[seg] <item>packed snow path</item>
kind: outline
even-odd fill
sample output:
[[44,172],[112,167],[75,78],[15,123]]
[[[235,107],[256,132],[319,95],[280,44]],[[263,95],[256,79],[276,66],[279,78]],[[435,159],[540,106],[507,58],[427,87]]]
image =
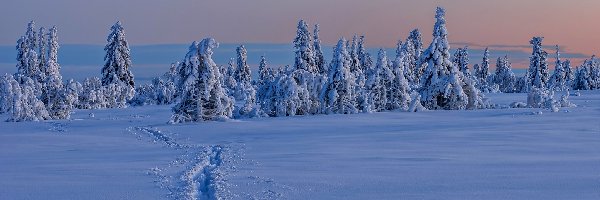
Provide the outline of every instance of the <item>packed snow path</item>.
[[[180,184],[174,183],[177,180],[170,180],[169,178],[175,176],[162,174],[161,171],[167,171],[156,168],[151,169],[151,174],[162,180],[158,180],[160,188],[167,188],[170,192],[170,196],[176,199],[195,200],[206,200],[225,199],[220,195],[223,193],[228,193],[223,178],[226,170],[220,169],[223,159],[223,151],[227,148],[221,145],[205,146],[196,147],[192,145],[181,144],[175,141],[172,137],[153,127],[144,127],[141,126],[128,129],[135,134],[139,132],[144,133],[156,143],[163,143],[172,148],[183,150],[183,154],[177,162],[181,164],[190,163],[187,170],[181,173]],[[194,152],[200,152],[190,158],[190,154],[194,155]],[[169,167],[173,168],[179,165],[170,165]]]

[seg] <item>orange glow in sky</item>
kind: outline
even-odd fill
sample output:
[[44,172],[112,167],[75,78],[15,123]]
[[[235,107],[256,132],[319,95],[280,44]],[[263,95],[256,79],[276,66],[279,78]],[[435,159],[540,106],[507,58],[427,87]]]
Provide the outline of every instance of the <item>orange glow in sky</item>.
[[306,19],[311,25],[318,22],[321,26],[321,38],[327,44],[334,44],[340,36],[350,37],[355,34],[366,34],[369,47],[393,47],[398,39],[405,39],[409,31],[415,28],[422,29],[425,45],[429,43],[434,22],[435,6],[446,7],[450,43],[470,43],[484,46],[493,45],[529,45],[528,41],[534,36],[545,36],[544,45],[561,45],[564,52],[571,53],[579,53],[590,55],[598,53],[600,48],[600,25],[596,22],[600,17],[600,1],[594,0],[415,0],[308,0],[298,1],[276,0],[221,0],[217,1],[183,0],[172,1],[162,0],[114,0],[92,1],[67,0],[43,1],[22,0],[5,2],[0,9],[0,23],[3,27],[0,32],[0,45],[13,45],[18,37],[24,32],[27,22],[33,19],[46,26],[58,25],[61,43],[103,44],[109,27],[117,20],[121,20],[125,26],[128,39],[132,45],[167,43],[184,43],[210,36],[227,43],[249,43],[253,42],[290,43],[294,37],[296,25],[299,19]]

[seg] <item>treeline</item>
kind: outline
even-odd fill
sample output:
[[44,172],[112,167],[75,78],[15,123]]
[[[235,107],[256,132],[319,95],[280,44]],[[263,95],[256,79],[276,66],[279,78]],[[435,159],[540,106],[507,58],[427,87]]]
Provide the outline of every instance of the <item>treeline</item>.
[[[547,61],[548,53],[542,50],[542,37],[534,37],[530,42],[533,48],[529,68],[523,77],[515,77],[507,56],[497,58],[495,74],[490,72],[489,49],[485,50],[482,62],[474,65],[471,71],[468,58],[468,47],[459,48],[451,55],[446,29],[445,10],[439,7],[436,11],[433,38],[428,48],[424,48],[419,29],[412,30],[405,42],[398,41],[395,57],[388,58],[386,50],[380,49],[377,55],[373,56],[366,51],[364,36],[354,36],[350,41],[342,37],[334,48],[331,60],[325,61],[319,35],[319,26],[315,25],[312,31],[303,19],[298,23],[297,32],[294,42],[295,64],[276,68],[268,66],[266,57],[261,57],[257,79],[253,79],[247,59],[247,49],[242,45],[236,49],[237,58],[232,58],[228,65],[219,66],[212,59],[213,49],[219,45],[213,38],[207,38],[191,44],[188,52],[181,62],[174,63],[164,75],[154,78],[150,84],[135,86],[133,76],[129,70],[131,63],[129,49],[122,26],[118,21],[112,28],[107,40],[105,61],[101,78],[94,77],[86,79],[83,84],[71,80],[63,84],[56,58],[58,47],[56,40],[56,28],[51,29],[50,34],[44,34],[42,28],[36,35],[33,22],[29,24],[26,34],[19,40],[17,48],[18,72],[13,75],[5,75],[0,83],[0,112],[13,112],[9,121],[56,119],[66,119],[73,108],[83,109],[120,108],[130,105],[174,104],[171,123],[189,122],[238,118],[291,116],[298,115],[371,113],[384,111],[455,110],[493,108],[494,106],[483,94],[491,92],[520,92],[529,93],[527,107],[549,108],[555,111],[560,107],[573,106],[567,99],[569,90],[588,90],[600,88],[600,65],[596,58],[592,57],[574,70],[570,67],[570,60],[562,61],[557,47],[554,73],[550,74]],[[565,91],[559,99],[554,97],[554,91]]]

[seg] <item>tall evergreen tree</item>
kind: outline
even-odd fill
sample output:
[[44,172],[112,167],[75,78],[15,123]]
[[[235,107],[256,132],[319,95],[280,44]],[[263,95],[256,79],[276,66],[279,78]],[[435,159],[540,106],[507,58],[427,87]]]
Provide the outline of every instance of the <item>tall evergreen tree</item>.
[[[409,72],[410,74],[410,70],[406,70],[410,65],[414,58],[412,55],[413,51],[408,50],[412,46],[412,42],[406,42],[403,46],[401,41],[399,41],[397,47],[397,56],[392,68],[394,78],[388,91],[390,91],[388,98],[388,110],[400,110],[404,111],[408,110],[410,99],[409,93],[410,89],[409,83],[404,73]],[[408,46],[409,48],[406,48]]]
[[[392,79],[386,79],[389,75],[388,72],[389,70],[387,56],[385,50],[380,49],[378,55],[377,61],[375,67],[370,70],[369,71],[366,85],[367,85],[369,91],[369,95],[370,111],[378,112],[383,111],[387,109],[388,96],[387,86],[386,82]],[[393,76],[390,77],[393,79]]]
[[472,87],[471,81],[463,82],[462,74],[450,60],[449,45],[447,38],[448,33],[446,28],[445,9],[438,7],[436,11],[436,22],[434,26],[433,37],[432,42],[421,58],[421,62],[426,62],[427,66],[422,77],[420,90],[421,102],[427,109],[443,109],[452,110],[481,107],[476,103],[480,99],[478,90]]
[[207,38],[198,43],[193,43],[199,46],[190,48],[191,51],[199,51],[197,52],[188,52],[189,58],[198,59],[191,62],[198,64],[193,67],[198,67],[197,74],[192,74],[185,83],[190,83],[194,86],[185,88],[181,101],[172,109],[174,113],[171,119],[170,123],[194,122],[198,121],[217,120],[231,118],[233,110],[233,101],[232,97],[228,96],[221,84],[221,74],[219,69],[212,59],[213,49],[218,47],[218,43],[213,38]]
[[38,34],[38,48],[39,48],[37,53],[38,55],[38,64],[39,72],[40,72],[37,76],[38,82],[44,82],[48,74],[47,75],[46,68],[47,56],[48,52],[47,48],[48,42],[47,35],[44,27],[40,27]]
[[325,74],[329,71],[326,68],[323,54],[321,45],[321,41],[319,37],[319,30],[320,32],[319,24],[315,24],[313,33],[314,51],[315,49],[314,55],[316,68],[320,74]]
[[488,81],[488,80],[490,76],[489,68],[490,64],[490,60],[489,56],[490,56],[489,48],[484,49],[484,54],[482,59],[482,63],[479,65],[475,65],[474,68],[474,74],[477,87],[481,90],[489,91],[490,89],[490,81]]
[[328,79],[321,98],[324,106],[323,110],[325,113],[350,114],[357,113],[355,92],[355,82],[354,77],[350,70],[350,56],[347,51],[345,38],[341,38],[334,49],[333,53],[333,57],[329,68]]
[[115,83],[122,83],[130,87],[130,88],[134,88],[134,79],[133,75],[130,70],[131,65],[132,66],[130,53],[130,49],[125,37],[124,29],[122,26],[120,20],[111,27],[111,31],[107,38],[107,44],[104,49],[106,51],[104,68],[103,66],[102,71],[102,84],[107,85]]
[[533,48],[532,54],[530,58],[530,65],[528,70],[529,74],[527,81],[527,85],[531,88],[533,87],[540,88],[547,88],[549,76],[548,66],[547,62],[547,58],[548,52],[544,51],[542,45],[543,37],[534,37],[530,42]]
[[572,74],[570,67],[570,62],[566,61],[561,61],[560,56],[560,52],[558,44],[556,47],[556,54],[555,69],[551,77],[550,78],[548,87],[553,90],[556,91],[566,91],[570,89],[571,88]]
[[294,68],[299,69],[305,70],[311,73],[315,73],[318,71],[316,67],[314,53],[314,47],[313,47],[311,35],[308,28],[308,24],[304,20],[300,20],[298,24],[296,38],[294,39],[295,55],[296,53]]
[[507,93],[511,93],[516,92],[515,83],[516,85],[516,78],[514,73],[512,72],[511,65],[508,59],[508,56],[503,56],[505,57],[500,57],[497,59],[495,75],[494,77],[495,79],[495,83],[499,86],[499,90],[502,92]]
[[44,84],[44,96],[41,100],[46,104],[46,108],[51,118],[56,119],[66,119],[70,117],[72,106],[74,99],[68,97],[62,81],[62,77],[60,73],[60,67],[58,63],[58,51],[59,47],[56,27],[52,27],[49,32],[48,37],[48,57],[46,63],[45,70],[47,74],[47,77]]
[[423,72],[427,65],[427,63],[421,61],[421,57],[423,53],[423,45],[421,33],[419,29],[415,29],[410,32],[405,44],[408,48],[409,45],[407,43],[411,44],[413,52],[411,54],[414,60],[414,63],[409,63],[409,69],[405,69],[406,72],[408,70],[412,72],[406,74],[413,77],[413,80],[409,79],[409,83],[413,86],[410,87],[418,88],[420,84],[420,78]]
[[251,73],[249,65],[247,63],[247,51],[244,45],[242,45],[236,48],[237,57],[236,62],[237,66],[234,73],[235,78],[238,84],[249,85],[251,85]]

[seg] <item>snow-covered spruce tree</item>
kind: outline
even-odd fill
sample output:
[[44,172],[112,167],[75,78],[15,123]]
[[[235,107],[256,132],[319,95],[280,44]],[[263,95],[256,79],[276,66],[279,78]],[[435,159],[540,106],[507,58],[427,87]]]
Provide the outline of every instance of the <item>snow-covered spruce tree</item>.
[[388,97],[388,110],[396,110],[407,111],[408,109],[411,98],[409,92],[411,90],[407,79],[404,73],[410,70],[406,70],[410,65],[414,58],[411,54],[413,52],[404,47],[408,46],[412,46],[412,43],[408,42],[402,45],[400,40],[397,46],[397,56],[392,68],[394,74],[394,78],[389,89],[390,93]]
[[247,63],[247,51],[243,44],[242,46],[237,47],[236,51],[237,55],[237,59],[236,60],[237,66],[234,73],[235,79],[236,80],[238,84],[246,85],[250,85],[252,77],[251,78],[251,73],[249,65]]
[[[388,66],[388,62],[387,57],[385,50],[380,49],[378,55],[377,61],[375,67],[368,71],[368,76],[366,85],[368,92],[369,104],[370,110],[365,112],[378,112],[383,111],[387,109],[388,97],[388,85],[386,84],[389,80],[391,86],[393,75],[391,71]],[[386,78],[390,78],[386,80]]]
[[419,92],[421,96],[421,103],[428,109],[444,109],[449,110],[466,109],[469,102],[469,98],[463,89],[462,73],[456,68],[450,60],[449,45],[447,38],[447,33],[445,15],[445,9],[438,7],[436,11],[436,21],[433,33],[433,39],[428,49],[424,51],[421,61],[427,62],[427,66],[421,79],[421,86]]
[[452,60],[453,63],[466,78],[471,78],[471,72],[469,68],[468,47],[469,46],[465,46],[465,47],[457,49],[454,54]]
[[324,75],[329,72],[326,68],[326,66],[321,45],[321,41],[319,37],[319,30],[320,32],[319,24],[315,24],[313,32],[314,52],[314,56],[316,68],[320,74]]
[[177,77],[176,87],[178,88],[179,96],[183,96],[183,93],[193,87],[199,75],[198,73],[200,58],[198,47],[198,42],[194,41],[190,46],[186,55],[183,60],[179,65],[177,69],[178,79]]
[[524,75],[516,78],[515,87],[515,92],[520,93],[526,93],[529,91],[529,87],[527,84],[527,79],[529,75],[529,73],[527,70]]
[[[45,81],[41,78],[43,75],[40,70],[40,63],[38,53],[38,37],[37,33],[35,29],[35,21],[30,21],[27,28],[25,35],[20,38],[17,42],[16,51],[17,49],[17,72],[15,75],[16,80],[22,85],[25,81],[25,77],[31,78],[38,83]],[[36,89],[35,89],[37,97],[40,92]]]
[[530,89],[534,87],[541,89],[542,88],[547,88],[549,78],[549,74],[547,61],[547,57],[548,53],[544,51],[542,45],[543,37],[534,37],[530,42],[533,48],[532,56],[531,54],[530,59],[530,65],[528,70],[529,74],[528,73],[527,83]]
[[530,65],[528,70],[527,85],[528,89],[529,89],[528,93],[527,106],[534,108],[551,108],[553,111],[557,111],[555,105],[557,104],[553,96],[554,94],[552,90],[548,90],[548,81],[547,54],[542,48],[542,43],[543,37],[535,37],[529,42],[532,44],[533,50],[532,56],[530,58]]
[[490,92],[494,92],[492,87],[493,81],[491,77],[491,75],[489,71],[490,64],[490,60],[489,56],[490,56],[489,48],[484,49],[484,54],[482,59],[482,63],[479,65],[476,64],[474,67],[475,85],[476,83],[477,88],[481,90],[481,91]]
[[314,51],[311,35],[308,28],[308,24],[304,20],[300,20],[298,24],[296,36],[294,40],[295,54],[295,61],[294,68],[297,70],[301,69],[309,72],[314,74],[318,72],[315,62]]
[[410,33],[407,39],[407,43],[411,43],[413,47],[413,53],[411,53],[414,58],[414,66],[411,62],[409,68],[407,71],[411,71],[412,80],[409,79],[409,83],[413,89],[417,89],[420,85],[420,78],[423,72],[427,65],[428,64],[420,61],[423,51],[423,45],[421,33],[418,29],[413,29]]
[[503,57],[499,57],[497,60],[495,74],[495,84],[499,85],[499,90],[504,93],[511,93],[516,92],[515,85],[517,80],[516,79],[515,75],[512,71],[511,66],[511,64],[508,59],[508,55]]
[[233,58],[232,57],[226,66],[220,68],[220,71],[223,78],[222,79],[222,83],[223,87],[227,90],[227,93],[235,98],[236,94],[236,92],[240,93],[242,92],[238,92],[238,81],[237,83],[235,76],[236,66],[236,59]]
[[373,111],[371,106],[372,104],[369,89],[370,85],[367,82],[369,78],[369,74],[374,71],[373,66],[373,61],[370,53],[366,52],[365,41],[365,35],[359,37],[357,41],[357,45],[356,49],[359,63],[358,67],[360,68],[360,73],[356,72],[355,74],[357,82],[357,100],[358,108],[360,112],[369,113]]
[[4,113],[11,112],[13,108],[14,103],[15,103],[14,99],[17,92],[18,91],[20,91],[20,86],[18,82],[14,79],[13,75],[6,74],[1,77],[0,78],[0,113]]
[[419,87],[417,79],[418,79],[417,69],[418,58],[414,54],[416,53],[414,48],[414,43],[407,40],[407,42],[401,44],[401,41],[398,42],[397,48],[397,52],[396,63],[400,64],[398,61],[402,62],[403,73],[406,80],[409,84],[410,90],[416,89]]
[[11,111],[13,113],[7,121],[15,122],[26,121],[37,121],[51,119],[45,107],[43,102],[38,99],[34,91],[35,81],[27,76],[22,79],[24,82],[20,87],[16,87],[14,93],[14,98],[13,107]]
[[577,68],[575,76],[573,83],[573,89],[580,90],[591,90],[600,89],[600,63],[594,54],[591,59],[585,60],[583,64]]
[[555,69],[552,75],[549,80],[548,87],[550,89],[556,91],[565,91],[569,89],[570,89],[570,87],[567,82],[568,82],[567,72],[566,71],[563,65],[565,63],[560,60],[560,52],[559,47],[560,46],[556,45],[556,52],[555,57],[556,55]]
[[25,80],[23,78],[27,77],[35,79],[37,81],[37,77],[39,73],[40,75],[38,57],[35,49],[32,49],[30,44],[27,43],[28,39],[25,37],[21,37],[17,42],[16,51],[17,49],[17,72],[15,75],[15,77],[19,83],[23,84]]
[[197,53],[191,52],[187,55],[194,54],[198,55],[191,58],[198,58],[197,62],[197,77],[188,77],[188,82],[193,85],[185,88],[181,101],[173,107],[173,115],[169,123],[177,123],[227,119],[232,117],[234,99],[228,96],[220,81],[222,79],[220,71],[217,65],[212,59],[213,49],[218,47],[218,43],[213,38],[206,38],[199,43],[197,48],[190,48],[190,50],[197,50]]
[[58,63],[58,49],[59,47],[56,27],[52,27],[49,32],[48,36],[48,56],[45,67],[46,77],[44,84],[42,99],[46,107],[49,114],[52,119],[65,119],[69,118],[74,100],[69,98],[68,97],[65,90],[60,72],[60,67]]
[[[305,21],[301,20],[298,24],[297,34],[294,40],[295,54],[295,62],[292,74],[290,74],[296,82],[298,91],[297,92],[300,98],[301,104],[303,105],[308,104],[309,106],[306,110],[304,106],[297,107],[299,110],[294,114],[299,115],[315,114],[320,113],[321,105],[319,97],[323,89],[324,81],[326,81],[326,77],[320,73],[315,64],[314,49],[311,35],[308,30],[308,26]],[[308,94],[304,94],[304,92],[308,92]],[[306,96],[309,98],[302,98]]]
[[245,118],[260,117],[262,114],[261,110],[258,108],[256,96],[256,90],[252,82],[251,71],[249,66],[247,63],[247,49],[242,45],[236,49],[237,57],[236,62],[237,64],[234,73],[235,81],[237,85],[235,89],[234,96],[236,100],[244,102],[243,106],[236,108],[234,112],[234,117],[239,118]]
[[38,32],[38,53],[37,51],[38,57],[38,68],[40,73],[36,77],[38,82],[45,82],[47,77],[46,67],[47,65],[47,55],[49,50],[47,50],[47,46],[49,42],[46,36],[52,34],[52,32],[46,34],[45,28],[41,26]]
[[263,113],[268,116],[275,117],[277,116],[277,107],[279,99],[277,95],[277,90],[279,78],[284,74],[281,70],[273,70],[267,66],[267,62],[265,57],[261,55],[261,60],[259,66],[259,79],[257,82],[258,91],[257,98],[258,103]]
[[334,49],[333,53],[333,57],[329,67],[328,78],[321,97],[323,104],[323,112],[327,114],[353,114],[358,112],[355,94],[355,82],[354,77],[350,70],[350,56],[347,51],[345,38],[341,38]]
[[256,93],[254,86],[252,84],[252,80],[250,67],[247,63],[247,51],[243,45],[236,49],[237,55],[236,63],[237,63],[234,73],[235,80],[237,84],[234,94],[235,99],[241,101],[245,101],[249,98],[256,98],[254,97],[249,97]]
[[[130,48],[125,38],[124,28],[122,26],[120,20],[111,27],[111,31],[107,38],[107,44],[104,49],[106,51],[104,67],[102,69],[102,85],[114,89],[119,89],[122,91],[110,91],[109,94],[118,95],[113,97],[106,96],[119,102],[110,103],[110,106],[125,107],[125,103],[133,98],[135,85],[133,75],[130,70],[131,64]],[[114,84],[113,87],[109,85]]]

